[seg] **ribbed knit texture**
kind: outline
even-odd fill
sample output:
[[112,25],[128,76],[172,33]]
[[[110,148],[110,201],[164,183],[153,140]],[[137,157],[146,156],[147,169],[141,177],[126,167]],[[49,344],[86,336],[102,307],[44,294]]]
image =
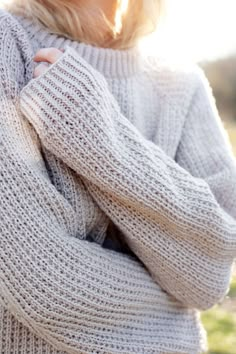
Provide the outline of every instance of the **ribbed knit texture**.
[[[178,69],[159,60],[143,57],[136,48],[124,52],[98,48],[68,40],[49,33],[41,27],[22,17],[14,17],[4,12],[0,12],[0,91],[1,95],[0,148],[0,354],[38,354],[121,353],[198,354],[205,348],[205,334],[200,323],[198,309],[209,308],[223,298],[228,289],[233,260],[236,255],[236,164],[228,138],[217,112],[210,88],[203,74],[198,68]],[[32,60],[35,51],[42,47],[54,47],[66,49],[60,59],[38,78],[31,80],[34,66]]]

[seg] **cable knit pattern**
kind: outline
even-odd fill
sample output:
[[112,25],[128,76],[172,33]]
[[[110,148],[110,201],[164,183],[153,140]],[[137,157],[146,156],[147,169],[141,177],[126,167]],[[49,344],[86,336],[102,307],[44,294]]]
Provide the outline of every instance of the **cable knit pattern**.
[[[229,141],[219,117],[206,79],[197,68],[181,71],[167,65],[158,60],[144,59],[136,49],[122,52],[97,48],[60,38],[27,19],[2,12],[0,16],[1,55],[0,62],[1,88],[0,175],[0,259],[0,353],[39,354],[119,353],[196,354],[205,349],[205,334],[200,323],[198,309],[206,309],[222,299],[228,289],[233,260],[236,255],[236,164]],[[33,71],[32,56],[39,47],[51,47],[65,48],[64,55],[39,78],[31,80]],[[129,255],[122,248],[122,240],[128,245]],[[114,229],[118,239],[110,232]]]

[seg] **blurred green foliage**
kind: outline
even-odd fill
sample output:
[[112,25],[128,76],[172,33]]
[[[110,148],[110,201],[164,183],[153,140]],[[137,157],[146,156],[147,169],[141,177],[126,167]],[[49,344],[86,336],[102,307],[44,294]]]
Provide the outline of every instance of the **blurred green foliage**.
[[[236,354],[236,270],[233,278],[228,296],[223,304],[216,306],[212,309],[203,313],[202,316],[203,323],[207,331],[208,337],[209,350],[207,354]],[[225,127],[228,132],[229,136],[231,142],[236,156],[236,124],[233,120],[227,121],[223,122]]]
[[220,112],[221,117],[225,120],[232,120],[236,123],[236,55],[220,59],[219,60],[202,63],[201,64],[208,78],[213,89],[213,92],[216,99],[216,103]]
[[231,285],[230,291],[228,295],[236,301],[236,277],[234,277],[232,282]]
[[208,339],[209,349],[208,354],[236,354],[236,278],[235,276],[232,282],[230,291],[228,295],[229,299],[227,299],[225,304],[215,306],[214,308],[210,310],[203,313],[202,316],[203,323],[208,334]]

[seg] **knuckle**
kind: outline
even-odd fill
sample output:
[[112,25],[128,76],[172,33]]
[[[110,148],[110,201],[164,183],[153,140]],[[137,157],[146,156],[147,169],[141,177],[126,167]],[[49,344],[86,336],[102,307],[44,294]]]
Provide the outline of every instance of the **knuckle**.
[[40,63],[42,64],[37,65],[34,71],[34,77],[37,77],[41,75],[47,70],[48,66],[44,64]]
[[38,65],[34,70],[34,77],[38,77],[40,74],[40,69]]
[[59,49],[55,48],[50,48],[49,53],[49,57],[51,62],[55,62],[61,55],[62,53]]

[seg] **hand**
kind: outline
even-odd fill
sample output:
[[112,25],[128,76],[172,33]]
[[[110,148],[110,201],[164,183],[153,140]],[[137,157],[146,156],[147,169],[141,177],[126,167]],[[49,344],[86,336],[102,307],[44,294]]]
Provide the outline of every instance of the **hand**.
[[38,77],[44,73],[45,72],[46,72],[49,66],[54,63],[62,56],[64,49],[50,48],[43,48],[39,50],[38,50],[34,58],[34,61],[37,62],[42,62],[38,65],[37,65],[34,71],[34,78]]

